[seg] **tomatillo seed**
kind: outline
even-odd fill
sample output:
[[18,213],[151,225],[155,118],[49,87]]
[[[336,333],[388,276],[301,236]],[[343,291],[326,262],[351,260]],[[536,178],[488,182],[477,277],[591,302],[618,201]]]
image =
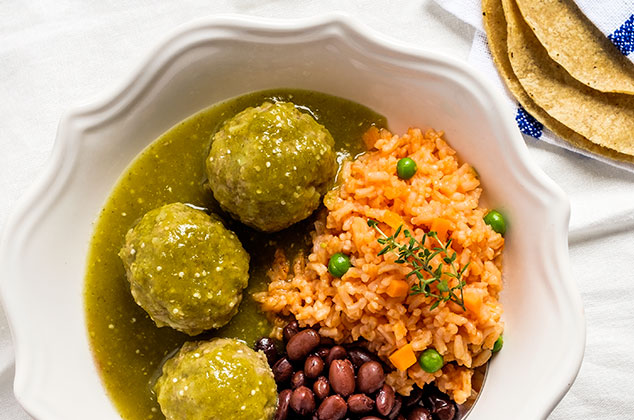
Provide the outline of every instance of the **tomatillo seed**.
[[413,177],[417,171],[417,166],[415,161],[408,157],[407,158],[403,158],[398,161],[397,166],[397,173],[398,177],[402,179],[407,180]]
[[328,265],[328,271],[334,276],[338,278],[342,277],[349,269],[352,265],[350,260],[348,256],[342,253],[336,253],[330,257]]
[[506,225],[505,220],[501,213],[495,210],[491,210],[485,215],[483,219],[486,224],[490,225],[493,230],[503,236],[506,230]]
[[431,348],[422,352],[419,358],[419,364],[423,370],[429,373],[433,373],[439,370],[444,366],[444,360],[442,356],[435,349]]

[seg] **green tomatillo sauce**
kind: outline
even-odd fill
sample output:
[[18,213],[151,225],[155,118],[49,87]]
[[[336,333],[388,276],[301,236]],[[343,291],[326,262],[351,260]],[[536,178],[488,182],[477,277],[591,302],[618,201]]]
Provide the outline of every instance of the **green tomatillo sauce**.
[[[266,273],[271,264],[275,248],[283,246],[289,255],[308,248],[312,219],[306,220],[275,234],[259,233],[236,222],[221,212],[206,184],[205,164],[210,148],[212,135],[222,123],[247,107],[258,106],[264,102],[292,102],[303,112],[307,112],[328,129],[334,138],[339,163],[365,151],[361,136],[371,125],[386,126],[386,121],[383,117],[360,105],[340,98],[309,91],[278,89],[247,94],[210,107],[179,123],[151,144],[131,163],[114,188],[97,220],[88,258],[85,285],[85,303],[88,333],[96,364],[106,390],[123,418],[127,420],[164,419],[152,389],[161,371],[162,363],[187,341],[224,337],[241,339],[251,346],[256,339],[269,333],[272,327],[251,297],[252,293],[264,290],[267,283]],[[223,217],[228,228],[235,231],[250,256],[250,279],[237,315],[222,329],[205,333],[193,338],[168,327],[158,328],[141,307],[133,300],[122,262],[118,254],[124,244],[127,231],[148,211],[173,202],[182,202],[217,212]]]

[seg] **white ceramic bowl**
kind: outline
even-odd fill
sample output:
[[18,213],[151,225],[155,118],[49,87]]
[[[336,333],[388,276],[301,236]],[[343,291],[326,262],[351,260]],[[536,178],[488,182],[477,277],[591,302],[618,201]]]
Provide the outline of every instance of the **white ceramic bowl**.
[[351,99],[386,115],[394,132],[403,132],[409,125],[443,129],[450,144],[479,171],[489,205],[503,209],[509,220],[504,266],[505,348],[491,362],[484,389],[468,420],[545,418],[571,386],[583,358],[585,327],[580,297],[570,274],[567,243],[569,204],[563,192],[534,163],[499,92],[462,62],[386,39],[346,16],[334,14],[306,20],[277,21],[238,17],[220,17],[201,20],[181,28],[154,50],[147,61],[117,91],[91,105],[70,111],[61,121],[53,155],[43,176],[23,199],[7,225],[1,245],[2,295],[15,342],[16,358],[15,394],[26,410],[39,420],[109,420],[120,418],[105,393],[93,363],[84,317],[83,286],[87,251],[95,219],[122,171],[144,147],[180,120],[214,103],[250,91],[279,87],[311,89]]

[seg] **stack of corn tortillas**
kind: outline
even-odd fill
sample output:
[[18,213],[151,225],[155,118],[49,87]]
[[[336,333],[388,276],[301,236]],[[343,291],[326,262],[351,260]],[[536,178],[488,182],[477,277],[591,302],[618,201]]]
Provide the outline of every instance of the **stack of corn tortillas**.
[[529,113],[552,131],[576,147],[624,162],[634,163],[634,65],[585,17],[572,0],[482,0],[484,21],[491,53],[501,75],[509,89],[520,103]]

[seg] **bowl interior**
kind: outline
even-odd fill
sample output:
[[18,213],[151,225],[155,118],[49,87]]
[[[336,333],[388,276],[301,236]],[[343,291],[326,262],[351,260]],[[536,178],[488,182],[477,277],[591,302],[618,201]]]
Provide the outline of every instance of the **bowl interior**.
[[251,91],[280,87],[311,89],[357,101],[387,116],[391,128],[396,134],[413,125],[444,130],[449,143],[480,172],[487,205],[501,209],[510,220],[504,266],[505,349],[492,360],[482,396],[471,413],[470,420],[497,418],[541,418],[551,410],[573,380],[583,351],[581,308],[574,293],[570,294],[566,245],[568,206],[559,189],[528,161],[528,154],[510,115],[487,86],[471,75],[465,65],[362,35],[356,27],[338,18],[312,22],[276,24],[228,20],[207,21],[185,28],[157,50],[133,79],[113,97],[69,115],[60,126],[55,154],[47,174],[27,198],[5,232],[2,263],[8,270],[3,282],[4,297],[16,341],[17,367],[16,394],[31,414],[40,419],[113,419],[119,417],[103,390],[88,344],[82,295],[86,257],[94,220],[121,173],[142,149],[177,122],[214,103]]

